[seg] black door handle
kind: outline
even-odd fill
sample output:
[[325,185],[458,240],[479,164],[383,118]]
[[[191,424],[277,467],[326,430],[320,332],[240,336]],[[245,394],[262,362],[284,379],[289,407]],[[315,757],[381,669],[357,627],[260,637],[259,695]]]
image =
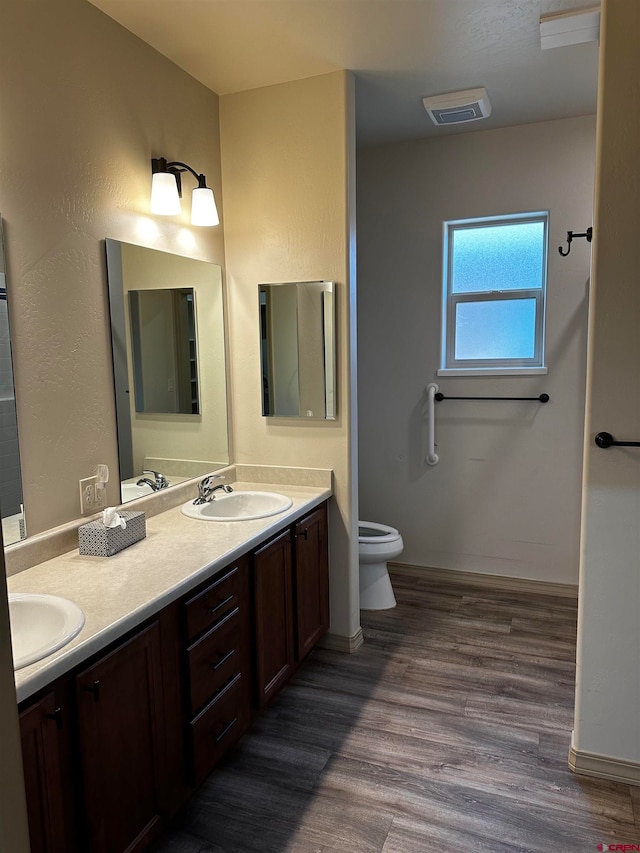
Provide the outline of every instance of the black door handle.
[[53,712],[45,714],[45,718],[55,721],[57,729],[62,729],[63,726],[62,711],[61,707],[56,707]]
[[84,691],[92,693],[95,702],[99,702],[100,686],[100,680],[94,680],[91,686],[84,687],[82,688]]
[[607,432],[599,432],[595,437],[595,443],[598,448],[605,449],[614,446],[627,446],[640,447],[640,441],[616,441],[611,433]]

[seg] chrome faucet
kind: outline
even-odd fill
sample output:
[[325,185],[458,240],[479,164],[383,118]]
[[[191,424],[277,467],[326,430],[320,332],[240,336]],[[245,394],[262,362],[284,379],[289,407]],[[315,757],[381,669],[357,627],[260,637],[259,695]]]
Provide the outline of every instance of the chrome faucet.
[[137,481],[136,485],[139,486],[143,485],[147,485],[153,490],[151,491],[156,491],[157,489],[155,482],[147,478],[142,478]]
[[155,476],[153,481],[148,478],[142,478],[137,481],[137,485],[147,484],[154,491],[158,491],[169,486],[169,483],[162,473],[152,470],[143,470],[142,474],[149,474]]
[[193,502],[194,505],[201,505],[214,499],[216,490],[222,490],[226,493],[234,492],[232,487],[227,484],[219,484],[215,486],[213,484],[214,481],[224,479],[223,475],[209,475],[200,482],[198,488],[199,495]]

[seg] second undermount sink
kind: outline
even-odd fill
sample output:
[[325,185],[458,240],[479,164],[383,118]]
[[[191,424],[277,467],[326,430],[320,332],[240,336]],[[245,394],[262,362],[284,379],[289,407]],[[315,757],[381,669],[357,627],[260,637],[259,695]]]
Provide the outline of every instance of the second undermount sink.
[[270,492],[239,491],[228,494],[218,494],[209,502],[202,504],[195,504],[191,501],[182,506],[182,513],[191,518],[210,521],[244,521],[263,518],[281,513],[289,509],[294,501],[284,495]]
[[70,600],[53,595],[26,593],[9,593],[8,598],[9,602],[10,624],[14,664],[14,669],[20,669],[44,658],[63,647],[78,635],[85,622],[85,615],[81,608]]

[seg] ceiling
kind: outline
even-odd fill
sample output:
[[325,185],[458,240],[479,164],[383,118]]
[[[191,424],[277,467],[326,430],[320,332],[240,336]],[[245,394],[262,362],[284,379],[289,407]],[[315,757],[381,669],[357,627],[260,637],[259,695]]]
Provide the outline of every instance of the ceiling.
[[[598,48],[595,42],[542,51],[540,47],[539,15],[597,5],[596,0],[582,5],[579,0],[89,0],[219,95],[347,69],[356,75],[356,113],[358,144],[374,144],[596,113]],[[491,118],[454,127],[438,128],[431,123],[421,103],[422,96],[486,86],[493,109]]]

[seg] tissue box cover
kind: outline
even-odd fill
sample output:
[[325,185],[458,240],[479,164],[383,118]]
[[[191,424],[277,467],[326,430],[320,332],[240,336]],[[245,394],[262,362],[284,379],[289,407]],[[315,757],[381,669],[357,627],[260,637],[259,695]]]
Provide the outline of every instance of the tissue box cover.
[[120,526],[113,528],[106,528],[100,519],[90,522],[79,527],[79,551],[81,555],[106,557],[111,556],[146,537],[146,526],[145,513],[138,511],[122,511],[118,513],[126,522],[127,527],[123,530]]

